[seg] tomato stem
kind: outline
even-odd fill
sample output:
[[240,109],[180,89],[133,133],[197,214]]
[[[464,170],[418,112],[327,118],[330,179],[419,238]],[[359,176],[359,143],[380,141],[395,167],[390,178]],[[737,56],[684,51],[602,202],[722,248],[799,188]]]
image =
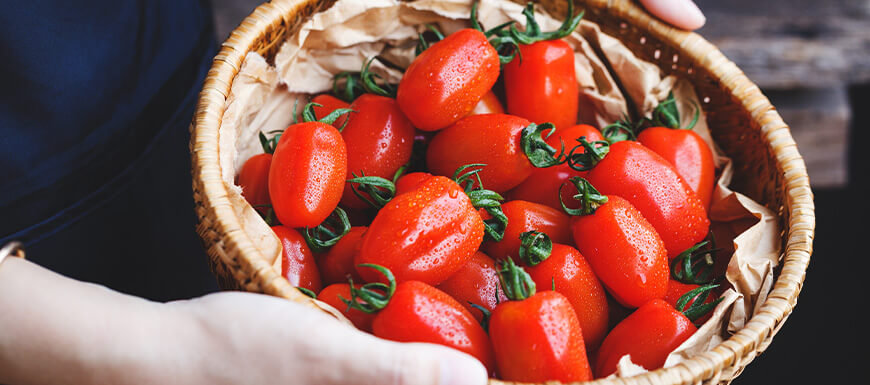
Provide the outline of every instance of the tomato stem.
[[[593,215],[597,209],[608,201],[608,197],[602,194],[589,182],[584,178],[575,176],[570,178],[559,187],[559,197],[561,206],[566,213],[573,216]],[[580,201],[580,207],[576,209],[570,208],[566,205],[562,198],[562,188],[569,183],[573,184],[578,193],[573,196],[573,199]]]
[[[570,167],[577,171],[586,171],[590,170],[602,160],[603,160],[609,151],[609,144],[606,140],[590,142],[587,141],[585,135],[577,139],[580,144],[571,149],[567,157],[567,162]],[[581,153],[576,153],[581,147],[585,151]]]
[[492,217],[483,221],[484,225],[485,235],[494,242],[500,242],[503,238],[509,220],[502,210],[500,202],[505,199],[495,191],[484,189],[479,174],[482,169],[486,164],[475,163],[461,166],[454,172],[453,180],[463,189],[473,205],[477,210],[482,208]]
[[[396,98],[397,87],[391,84],[387,83],[383,77],[371,71],[370,70],[370,65],[376,58],[375,56],[364,62],[360,75],[362,82],[363,88],[369,93],[392,98]],[[382,82],[383,86],[379,85],[378,81]]]
[[[313,102],[309,102],[303,109],[302,118],[303,116],[303,122],[318,122],[330,125],[334,123],[340,116],[354,112],[358,112],[348,108],[342,108],[336,109],[329,114],[318,120],[313,110],[314,107],[323,107],[323,105]],[[342,131],[350,119],[346,119],[343,125],[337,130]]]
[[[365,93],[360,76],[358,72],[343,71],[334,76],[332,86],[333,94],[338,98],[348,103],[352,103],[356,98]],[[340,82],[343,78],[344,82]]]
[[396,188],[394,182],[378,176],[366,176],[364,172],[361,172],[361,177],[352,172],[353,178],[347,180],[350,184],[351,189],[354,194],[374,208],[379,209],[385,206],[391,200],[395,197]]
[[712,242],[710,241],[703,241],[684,251],[675,257],[671,263],[671,274],[672,278],[686,284],[705,284],[709,283],[713,280],[712,273],[714,263],[715,253],[720,250],[716,248],[711,244],[711,248],[701,249]]
[[[678,300],[676,304],[676,309],[685,315],[689,320],[694,321],[708,313],[718,305],[724,298],[719,298],[710,303],[705,303],[712,291],[720,285],[716,284],[709,284],[692,290],[682,295]],[[687,308],[687,304],[692,300],[692,305]]]
[[487,309],[479,305],[472,302],[468,301],[469,305],[473,308],[479,310],[482,314],[482,318],[480,324],[484,330],[488,332],[488,328],[489,322],[491,316],[491,312]]
[[565,163],[569,159],[565,153],[565,146],[563,141],[561,147],[557,154],[557,150],[548,144],[543,136],[544,130],[550,130],[546,136],[548,139],[555,131],[555,126],[551,123],[547,123],[539,124],[532,123],[521,131],[521,146],[526,156],[534,167],[541,168],[551,167]]
[[299,291],[313,299],[317,299],[317,297],[316,293],[309,289],[302,287],[296,287]]
[[423,32],[418,32],[418,41],[415,50],[415,55],[418,56],[424,51],[430,47],[433,43],[443,40],[445,36],[434,26],[430,24],[426,24],[425,27],[434,34],[435,38],[434,42],[429,42],[424,35],[425,31]]
[[385,276],[389,284],[378,282],[367,283],[357,288],[354,285],[352,278],[349,278],[351,297],[349,300],[339,296],[340,300],[349,306],[347,310],[353,308],[368,313],[374,313],[386,307],[395,292],[397,284],[393,273],[385,267],[379,265],[366,263],[357,266],[373,268]]
[[500,261],[499,279],[507,299],[520,301],[528,298],[534,295],[536,291],[536,287],[535,283],[529,274],[521,267],[515,264],[509,257]]
[[319,225],[313,229],[306,227],[302,233],[303,237],[311,250],[317,253],[324,252],[335,244],[346,234],[350,231],[351,225],[348,217],[345,211],[341,207],[336,207],[336,209]]
[[617,142],[628,140],[633,141],[637,141],[637,134],[640,130],[643,122],[641,121],[637,123],[631,123],[628,117],[624,115],[623,119],[604,127],[601,132],[607,142],[612,145]]
[[533,231],[524,232],[520,235],[521,245],[518,253],[521,260],[528,266],[534,266],[544,261],[551,255],[553,243],[550,237],[545,232]]

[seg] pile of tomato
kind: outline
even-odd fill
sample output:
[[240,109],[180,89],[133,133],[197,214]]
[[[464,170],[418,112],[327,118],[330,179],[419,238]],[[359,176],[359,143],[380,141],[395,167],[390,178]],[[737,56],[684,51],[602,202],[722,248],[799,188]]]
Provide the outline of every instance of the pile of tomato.
[[652,119],[616,122],[599,130],[578,122],[578,89],[572,48],[561,39],[575,29],[582,15],[574,16],[569,4],[569,16],[558,31],[541,32],[530,4],[525,10],[525,29],[509,23],[485,31],[472,12],[472,27],[444,36],[434,27],[419,35],[418,55],[395,86],[369,71],[369,60],[359,73],[339,73],[332,94],[317,95],[302,111],[300,121],[279,132],[260,135],[265,152],[246,161],[237,179],[246,199],[268,220],[283,246],[282,273],[293,285],[340,310],[357,328],[389,340],[443,344],[475,356],[498,378],[514,381],[582,381],[611,375],[622,355],[649,370],[663,366],[666,356],[696,331],[696,326],[715,305],[724,268],[716,261],[708,214],[715,171],[711,149],[694,131],[679,128],[679,117],[672,95],[657,108]]

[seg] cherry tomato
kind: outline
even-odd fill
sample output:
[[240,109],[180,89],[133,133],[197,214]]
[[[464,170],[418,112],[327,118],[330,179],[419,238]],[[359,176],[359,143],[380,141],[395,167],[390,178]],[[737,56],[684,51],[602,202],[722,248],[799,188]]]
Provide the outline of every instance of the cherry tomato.
[[548,40],[520,46],[520,56],[504,66],[504,76],[508,113],[524,118],[539,124],[547,122],[553,123],[558,130],[574,125],[577,121],[579,92],[574,65],[574,50],[563,40]]
[[591,351],[595,349],[607,333],[609,313],[607,296],[601,283],[584,257],[579,251],[572,247],[553,242],[551,255],[535,266],[527,267],[526,270],[535,282],[538,290],[548,290],[554,285],[556,291],[562,294],[568,299],[577,315],[582,331],[587,351]]
[[496,95],[491,90],[485,94],[471,112],[471,115],[491,114],[493,113],[504,114],[505,111],[500,101]]
[[283,226],[274,226],[272,229],[280,240],[282,247],[282,274],[293,286],[302,287],[318,293],[321,289],[321,283],[320,276],[316,262],[304,238],[297,230]]
[[[570,217],[561,211],[540,204],[523,201],[511,201],[502,204],[502,209],[508,220],[503,239],[499,242],[486,241],[482,247],[486,253],[496,259],[512,258],[519,263],[518,252],[521,244],[520,235],[525,232],[534,230],[546,233],[554,243],[571,243]],[[483,219],[488,219],[488,214]]]
[[[372,324],[376,315],[364,312],[358,309],[348,307],[341,299],[342,298],[349,300],[352,298],[349,283],[336,283],[330,285],[325,288],[318,294],[317,299],[332,306],[339,311],[350,320],[353,325],[359,329],[371,333],[372,331]],[[355,288],[360,286],[355,284]],[[361,301],[359,298],[357,301]]]
[[498,54],[481,31],[473,29],[464,29],[449,35],[441,41],[435,43],[416,57],[406,71],[398,87],[396,99],[402,110],[415,126],[422,130],[429,131],[439,130],[454,123],[471,112],[481,99],[492,87],[498,78],[500,65]]
[[[560,186],[572,176],[584,176],[586,172],[573,170],[567,163],[557,166],[542,168],[536,168],[528,178],[506,194],[508,200],[523,200],[543,204],[561,211],[559,196]],[[589,142],[604,140],[600,132],[593,126],[582,124],[559,129],[545,140],[549,145],[558,150],[564,145],[566,152],[577,145],[577,139],[584,136]],[[564,202],[571,202],[571,197],[567,191],[562,191],[562,198]],[[584,151],[581,147],[578,152],[582,153]]]
[[415,172],[413,173],[405,174],[398,179],[395,184],[396,192],[396,196],[413,190],[420,186],[422,183],[433,176],[432,174],[424,172]]
[[269,174],[269,192],[275,213],[281,223],[289,227],[316,227],[327,218],[338,205],[345,183],[345,176],[347,172],[347,154],[344,140],[336,128],[322,122],[306,122],[292,125],[284,131],[275,150]]
[[[462,188],[453,181],[445,177],[434,176],[428,179],[415,190],[396,196],[379,211],[363,238],[360,250],[355,259],[355,264],[369,263],[383,266],[391,270],[399,282],[418,280],[434,285],[441,283],[461,268],[479,248],[484,234],[483,221]],[[357,270],[369,283],[379,279],[379,275],[371,269]]]
[[632,362],[649,370],[661,368],[664,364],[668,355],[693,334],[697,330],[690,320],[666,302],[660,299],[655,299],[643,305],[621,322],[617,324],[604,340],[599,348],[596,363],[596,375],[600,378],[615,373],[619,359],[625,355],[630,355]]
[[272,160],[272,154],[264,153],[253,156],[244,163],[240,172],[237,178],[237,183],[242,189],[242,194],[249,204],[259,211],[264,211],[264,205],[270,205],[268,185],[268,175]]
[[479,360],[491,371],[493,366],[492,349],[487,334],[470,313],[459,303],[449,295],[425,283],[418,281],[408,281],[399,284],[388,304],[378,312],[373,322],[374,335],[385,339],[402,342],[418,342],[433,343],[451,347],[471,355]]
[[319,268],[323,282],[327,284],[332,284],[346,282],[349,276],[358,282],[363,282],[362,278],[357,272],[354,263],[354,257],[359,249],[362,237],[368,228],[364,226],[351,227],[349,232],[346,234],[324,254],[317,258],[317,264]]
[[701,241],[707,236],[710,223],[704,205],[694,192],[679,176],[671,165],[664,159],[639,143],[631,141],[621,141],[610,146],[608,154],[588,172],[586,179],[603,194],[623,197],[631,203],[655,229],[666,247],[668,257],[672,258]]
[[483,313],[478,309],[474,308],[471,304],[480,306],[492,312],[498,303],[508,300],[500,288],[498,274],[494,261],[482,252],[476,252],[470,260],[458,271],[449,278],[440,284],[437,288],[450,295],[461,304],[479,321],[483,318]]
[[[323,118],[337,109],[348,108],[351,106],[344,101],[328,94],[320,94],[311,99],[311,102],[319,104],[323,107],[313,107],[314,114],[318,120]],[[342,115],[332,123],[333,126],[340,129],[345,123],[347,121],[348,115]]]
[[[352,174],[359,176],[376,176],[388,179],[392,179],[397,170],[408,162],[411,156],[415,133],[414,128],[398,107],[394,99],[372,94],[364,94],[356,99],[350,108],[357,112],[350,114],[348,123],[341,133],[345,142],[349,144],[347,155],[347,179],[353,178]],[[352,192],[350,183],[346,183],[341,201],[342,207],[361,208],[368,207],[367,203],[362,200]]]
[[651,127],[642,131],[637,138],[639,142],[669,162],[673,166],[677,173],[697,194],[705,208],[709,208],[715,179],[715,166],[712,153],[709,147],[699,135],[693,131],[684,129],[672,129],[664,127]]
[[427,152],[427,166],[434,175],[452,175],[457,168],[469,164],[478,163],[487,165],[479,174],[485,188],[501,193],[515,187],[528,177],[534,168],[523,151],[521,145],[521,131],[532,123],[522,118],[501,114],[489,114],[485,115],[473,115],[466,117],[436,134],[429,145]]

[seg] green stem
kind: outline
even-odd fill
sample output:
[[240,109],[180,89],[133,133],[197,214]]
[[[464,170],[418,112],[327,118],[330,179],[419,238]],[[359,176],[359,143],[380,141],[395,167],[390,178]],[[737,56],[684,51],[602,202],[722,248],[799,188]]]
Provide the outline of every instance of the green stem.
[[483,314],[480,324],[484,330],[488,332],[489,321],[491,317],[491,312],[487,309],[477,304],[473,303],[469,301],[469,305],[473,308],[479,310]]
[[[334,76],[332,85],[333,93],[336,97],[348,103],[352,103],[356,98],[365,93],[360,76],[361,73],[345,71]],[[344,82],[340,82],[343,78]]]
[[535,283],[527,272],[513,262],[509,257],[500,261],[499,278],[506,297],[510,300],[515,300],[520,301],[528,298],[534,295],[536,291],[536,287]]
[[673,279],[686,284],[698,284],[698,285],[710,283],[713,279],[714,255],[719,249],[711,248],[702,249],[711,242],[703,241],[678,254],[671,262],[671,275]]
[[388,284],[377,282],[368,283],[356,288],[351,277],[349,280],[351,295],[351,299],[346,299],[340,296],[340,300],[348,305],[348,310],[352,308],[368,313],[374,313],[386,307],[395,292],[397,284],[393,273],[385,267],[374,264],[361,264],[357,267],[367,267],[375,269],[387,278]]
[[349,232],[351,225],[348,217],[345,211],[339,207],[336,208],[325,221],[313,229],[306,227],[302,233],[303,237],[311,250],[317,253],[324,252],[337,243],[343,236]]
[[565,147],[563,142],[559,151],[558,151],[548,144],[543,136],[544,130],[550,130],[546,137],[549,138],[555,131],[555,126],[550,123],[544,123],[539,125],[532,123],[521,131],[521,146],[524,153],[534,167],[541,168],[551,167],[565,163],[568,158],[565,154]]
[[396,193],[395,182],[376,176],[367,176],[361,171],[361,177],[352,172],[353,178],[347,180],[350,184],[353,193],[359,198],[367,203],[375,209],[383,208],[388,202],[394,198]]
[[[602,160],[609,152],[609,148],[610,144],[606,141],[600,141],[588,142],[585,136],[577,138],[578,145],[571,149],[567,158],[567,162],[571,168],[577,171],[586,171],[590,170]],[[577,153],[581,147],[585,151],[581,153]]]
[[[709,284],[692,290],[686,293],[679,298],[676,304],[676,310],[684,314],[687,318],[693,322],[708,313],[718,305],[724,298],[720,298],[710,303],[704,303],[708,298],[712,291],[720,285],[717,284]],[[687,308],[687,304],[691,301],[692,305]]]
[[551,255],[553,243],[549,236],[543,232],[535,231],[524,232],[520,235],[521,245],[518,253],[521,260],[528,266],[535,266],[547,259]]
[[[329,114],[318,120],[313,110],[314,107],[323,107],[321,104],[310,102],[303,108],[302,118],[303,116],[303,122],[318,122],[330,125],[334,123],[340,116],[354,112],[358,112],[348,108],[342,108],[336,109]],[[346,119],[344,125],[338,130],[341,131],[347,123]]]
[[[571,216],[581,216],[594,214],[597,209],[608,201],[608,197],[602,194],[584,178],[575,176],[570,178],[560,186],[559,193],[560,203],[564,211]],[[576,209],[569,208],[562,199],[561,189],[569,182],[576,188],[577,192],[572,198],[580,202],[580,207]]]

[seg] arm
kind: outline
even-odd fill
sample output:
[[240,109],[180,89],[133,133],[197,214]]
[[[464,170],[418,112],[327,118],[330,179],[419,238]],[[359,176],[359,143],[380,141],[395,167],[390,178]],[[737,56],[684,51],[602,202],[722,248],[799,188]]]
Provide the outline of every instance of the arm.
[[417,383],[428,379],[433,384],[483,384],[486,380],[486,370],[474,358],[448,348],[425,344],[402,344],[379,339],[339,323],[329,316],[277,298],[247,293],[220,293],[192,300],[161,304],[117,293],[100,286],[78,282],[58,275],[24,260],[11,258],[0,266],[0,383],[21,384],[65,383],[147,384],[152,383],[201,383],[206,384],[270,383],[319,384],[358,383]]

